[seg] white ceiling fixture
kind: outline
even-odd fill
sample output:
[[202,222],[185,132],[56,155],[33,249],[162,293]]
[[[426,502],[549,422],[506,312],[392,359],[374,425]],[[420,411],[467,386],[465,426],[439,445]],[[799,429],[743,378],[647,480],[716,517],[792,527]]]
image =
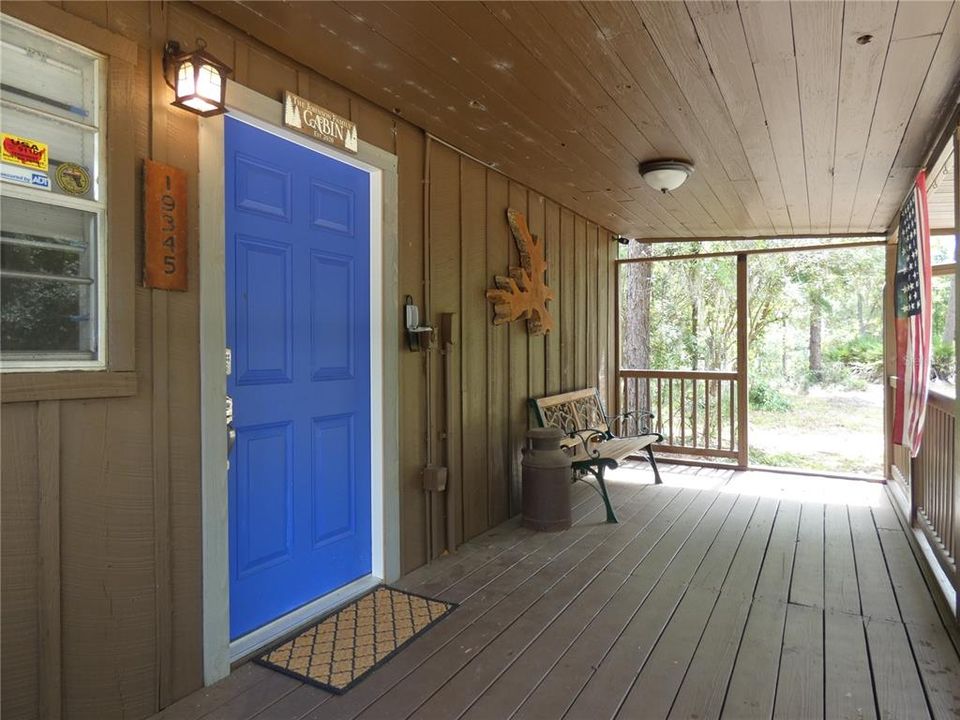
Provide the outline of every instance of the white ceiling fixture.
[[645,182],[654,189],[664,193],[675,190],[681,186],[694,171],[693,165],[689,162],[678,160],[656,160],[658,161],[640,162],[639,171]]

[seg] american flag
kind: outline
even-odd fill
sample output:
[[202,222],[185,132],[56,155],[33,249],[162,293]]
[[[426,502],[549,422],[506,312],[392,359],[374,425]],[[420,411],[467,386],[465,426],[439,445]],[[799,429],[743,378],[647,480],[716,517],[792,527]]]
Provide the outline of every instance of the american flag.
[[893,436],[894,442],[910,449],[912,457],[916,457],[921,444],[925,414],[931,357],[932,311],[931,290],[932,276],[925,172],[920,171],[909,196],[901,210],[898,239],[897,267],[895,278],[895,318],[897,349],[897,376]]

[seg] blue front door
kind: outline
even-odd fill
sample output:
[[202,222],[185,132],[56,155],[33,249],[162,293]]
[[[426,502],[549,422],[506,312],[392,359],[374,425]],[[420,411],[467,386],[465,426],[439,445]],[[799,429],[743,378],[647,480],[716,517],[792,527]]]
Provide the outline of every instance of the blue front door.
[[227,392],[233,399],[237,440],[230,457],[229,486],[230,542],[230,623],[232,640],[371,572],[370,303],[370,176],[365,172],[228,116],[225,120],[225,206],[227,342],[232,351],[232,372],[228,375]]

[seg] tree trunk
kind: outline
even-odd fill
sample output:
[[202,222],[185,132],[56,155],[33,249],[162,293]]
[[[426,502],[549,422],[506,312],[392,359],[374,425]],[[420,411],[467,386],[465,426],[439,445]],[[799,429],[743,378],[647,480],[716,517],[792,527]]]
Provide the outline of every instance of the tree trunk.
[[867,329],[864,314],[864,304],[862,291],[858,289],[857,294],[857,304],[858,322],[859,338],[862,339],[866,338],[867,334]]
[[[646,369],[650,367],[650,323],[652,282],[652,266],[649,262],[633,265],[624,265],[621,277],[620,319],[621,327],[622,360],[624,368],[635,369]],[[649,255],[649,246],[638,246],[636,251],[630,256],[640,256]]]
[[816,382],[822,381],[822,310],[819,304],[814,303],[811,307],[810,316],[809,343],[809,372],[812,379]]

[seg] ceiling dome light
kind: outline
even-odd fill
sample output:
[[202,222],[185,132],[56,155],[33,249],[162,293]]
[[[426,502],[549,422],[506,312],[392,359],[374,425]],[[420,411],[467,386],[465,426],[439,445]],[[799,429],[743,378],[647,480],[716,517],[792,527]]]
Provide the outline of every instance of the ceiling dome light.
[[659,160],[640,163],[639,170],[641,175],[647,184],[663,193],[677,189],[682,185],[694,171],[693,165],[689,162],[677,160]]

